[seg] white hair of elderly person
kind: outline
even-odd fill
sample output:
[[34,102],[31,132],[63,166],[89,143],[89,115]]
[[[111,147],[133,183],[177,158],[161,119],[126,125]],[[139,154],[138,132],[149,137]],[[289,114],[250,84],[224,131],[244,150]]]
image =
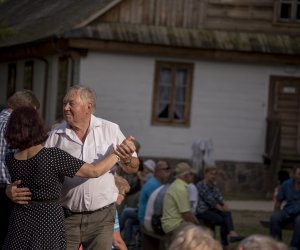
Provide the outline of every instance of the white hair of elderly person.
[[190,223],[189,223],[181,229],[176,235],[168,248],[168,250],[222,250],[221,244],[215,239],[214,238],[211,230],[207,228],[205,228],[201,226]]
[[242,240],[238,246],[237,250],[288,250],[287,246],[283,243],[278,241],[270,236],[258,234],[254,234],[249,236],[243,240]]

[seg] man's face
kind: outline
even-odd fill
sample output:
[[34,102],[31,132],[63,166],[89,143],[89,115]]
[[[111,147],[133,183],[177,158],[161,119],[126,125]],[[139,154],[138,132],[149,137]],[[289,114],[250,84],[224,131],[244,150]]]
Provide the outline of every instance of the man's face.
[[191,172],[187,174],[187,176],[186,180],[188,184],[193,183],[194,179],[194,175],[195,177],[194,173]]
[[166,163],[168,162],[163,161],[159,161],[157,165],[157,171],[159,171],[159,175],[161,179],[162,183],[165,183],[169,181],[171,174],[171,167]]
[[80,97],[79,93],[76,91],[70,91],[65,97],[63,103],[64,118],[68,125],[73,126],[79,125],[90,120],[91,112],[91,104],[83,102]]

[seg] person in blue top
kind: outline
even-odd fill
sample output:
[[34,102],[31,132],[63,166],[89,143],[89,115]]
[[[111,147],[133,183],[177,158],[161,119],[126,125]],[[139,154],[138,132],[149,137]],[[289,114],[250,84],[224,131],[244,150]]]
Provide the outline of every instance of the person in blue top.
[[[293,177],[285,181],[282,185],[277,195],[275,204],[274,208],[274,212],[271,217],[270,224],[270,235],[277,239],[281,241],[281,230],[282,226],[288,223],[292,222],[294,225],[294,230],[291,242],[290,244],[291,250],[295,250],[300,249],[300,165],[298,165],[293,168]],[[281,210],[281,203],[285,201],[286,202],[285,206]]]
[[142,226],[144,223],[145,214],[147,203],[151,194],[159,187],[163,184],[167,183],[170,177],[171,173],[171,169],[170,167],[166,161],[158,161],[158,162],[154,170],[154,176],[149,179],[143,186],[140,195],[138,209],[138,216],[139,222]]

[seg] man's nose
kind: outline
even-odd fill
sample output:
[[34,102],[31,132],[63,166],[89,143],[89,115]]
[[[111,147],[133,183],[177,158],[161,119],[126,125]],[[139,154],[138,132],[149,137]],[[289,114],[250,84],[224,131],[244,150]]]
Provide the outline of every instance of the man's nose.
[[70,105],[68,104],[70,103],[64,103],[64,110],[69,110]]

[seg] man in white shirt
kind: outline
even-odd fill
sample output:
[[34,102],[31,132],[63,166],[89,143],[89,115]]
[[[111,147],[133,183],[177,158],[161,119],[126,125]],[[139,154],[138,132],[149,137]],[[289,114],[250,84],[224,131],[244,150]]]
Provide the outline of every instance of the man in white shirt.
[[[85,86],[75,85],[70,88],[64,98],[63,108],[65,121],[52,130],[46,143],[45,146],[50,147],[57,147],[84,161],[91,163],[116,150],[120,159],[119,164],[124,171],[128,173],[134,173],[138,171],[139,161],[133,150],[132,143],[133,137],[126,139],[117,124],[108,121],[94,116],[93,113],[96,107],[96,96],[94,91]],[[67,249],[78,249],[81,243],[86,250],[111,249],[115,211],[115,204],[118,194],[118,190],[114,181],[114,173],[110,171],[97,178],[90,179],[77,177],[71,178],[65,177],[62,190],[61,201],[66,216],[65,221],[65,226],[67,237]],[[13,200],[17,202],[16,194],[11,194]]]

